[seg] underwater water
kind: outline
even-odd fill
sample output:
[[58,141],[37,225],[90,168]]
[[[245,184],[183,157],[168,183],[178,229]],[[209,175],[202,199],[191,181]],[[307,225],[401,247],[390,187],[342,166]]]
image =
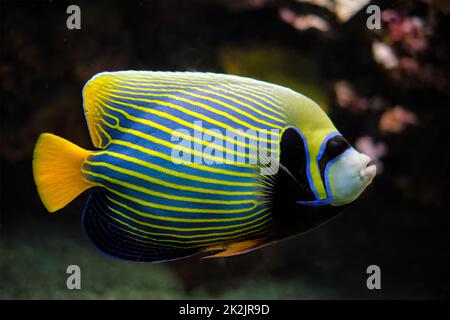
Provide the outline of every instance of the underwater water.
[[[450,19],[447,1],[413,1],[369,2],[382,8],[382,29],[371,30],[366,27],[367,12],[362,8],[349,17],[336,8],[320,6],[316,1],[191,1],[168,1],[80,2],[82,17],[80,30],[68,30],[66,25],[68,1],[5,1],[1,3],[1,79],[0,202],[0,299],[378,299],[441,299],[450,297],[450,245],[448,127],[450,100]],[[373,183],[345,213],[309,233],[235,257],[200,260],[196,257],[159,264],[125,262],[100,254],[81,230],[81,215],[88,191],[61,211],[50,214],[41,203],[34,184],[31,165],[33,147],[40,133],[51,132],[62,136],[87,149],[92,148],[82,110],[81,91],[85,82],[98,72],[117,70],[205,71],[242,75],[287,86],[317,101],[351,143],[374,159],[380,172]],[[73,264],[81,267],[81,290],[68,290],[66,267]],[[366,268],[374,264],[381,268],[381,290],[368,290]]]

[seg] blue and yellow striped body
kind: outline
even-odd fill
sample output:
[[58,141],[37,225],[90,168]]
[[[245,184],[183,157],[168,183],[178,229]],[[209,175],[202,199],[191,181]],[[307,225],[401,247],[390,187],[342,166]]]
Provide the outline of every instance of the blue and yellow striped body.
[[[210,74],[142,72],[101,73],[87,83],[83,92],[85,110],[90,132],[94,145],[101,150],[90,154],[82,166],[84,178],[102,189],[94,192],[86,210],[84,221],[86,231],[102,250],[125,259],[146,260],[156,251],[153,260],[170,259],[172,251],[177,251],[177,256],[187,255],[221,243],[234,242],[261,237],[270,228],[271,218],[270,203],[265,195],[269,181],[258,172],[258,166],[248,159],[256,145],[247,142],[255,140],[277,153],[279,133],[286,125],[286,112],[272,85],[239,77]],[[192,148],[181,149],[191,156],[192,162],[174,163],[172,153],[178,142],[173,140],[174,130],[181,133],[180,139],[187,140]],[[216,152],[202,152],[210,143],[201,138],[206,133],[215,138]],[[220,163],[225,156],[236,160],[238,156],[245,157],[245,162]],[[270,145],[270,136],[260,136],[261,129],[273,134],[275,145]],[[232,132],[242,139],[236,140],[228,137],[226,132]],[[97,232],[105,228],[113,231]]]
[[90,134],[95,151],[88,151],[60,137],[47,133],[40,134],[33,155],[33,173],[40,198],[49,212],[59,211],[85,190],[92,189],[81,220],[86,234],[102,252],[121,259],[154,262],[172,260],[196,254],[212,257],[228,256],[245,252],[310,230],[331,219],[344,210],[347,204],[354,201],[375,176],[376,168],[368,166],[370,158],[355,151],[335,127],[323,110],[310,99],[287,88],[243,77],[206,73],[124,71],[98,74],[88,81],[83,90],[83,104]]

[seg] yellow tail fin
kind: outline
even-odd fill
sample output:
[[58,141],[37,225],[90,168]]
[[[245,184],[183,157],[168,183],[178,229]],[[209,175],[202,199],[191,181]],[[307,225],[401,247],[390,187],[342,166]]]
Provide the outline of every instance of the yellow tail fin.
[[40,135],[35,147],[33,157],[33,173],[38,192],[43,203],[49,212],[53,212],[64,207],[85,190],[93,186],[83,178],[81,170],[82,163],[90,152],[66,140],[53,134],[44,133]]

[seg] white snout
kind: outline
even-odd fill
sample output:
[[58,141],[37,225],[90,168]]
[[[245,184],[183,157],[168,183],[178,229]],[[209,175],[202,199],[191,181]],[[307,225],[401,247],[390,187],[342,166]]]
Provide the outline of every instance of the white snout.
[[328,175],[328,180],[333,198],[332,205],[340,205],[348,203],[356,199],[362,192],[372,181],[376,174],[376,165],[370,165],[371,159],[366,155],[358,152],[352,148],[343,153],[335,162],[330,164]]
[[370,184],[374,178],[376,174],[376,166],[374,165],[369,165],[370,161],[371,163],[371,158],[363,153],[359,153],[360,160],[362,165],[360,171],[359,169],[359,173],[360,177],[364,180],[368,180]]

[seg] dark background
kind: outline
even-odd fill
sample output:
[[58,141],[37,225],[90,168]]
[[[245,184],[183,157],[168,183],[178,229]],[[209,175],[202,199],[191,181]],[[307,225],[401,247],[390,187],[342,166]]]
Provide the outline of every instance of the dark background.
[[[348,19],[340,19],[337,8],[319,6],[316,1],[272,1],[266,0],[220,1],[76,1],[81,9],[81,30],[67,30],[66,25],[68,1],[1,1],[1,126],[0,157],[1,165],[0,298],[252,298],[299,299],[332,298],[408,299],[450,298],[449,146],[450,69],[449,65],[450,9],[447,1],[371,1],[381,6],[382,30],[367,30],[365,6]],[[204,260],[192,259],[154,265],[121,262],[100,254],[81,233],[80,218],[86,193],[56,214],[49,214],[39,200],[32,177],[31,160],[34,143],[41,132],[52,132],[89,149],[91,145],[81,106],[81,89],[85,82],[98,71],[131,70],[189,70],[232,73],[286,85],[313,98],[329,113],[337,128],[358,148],[375,158],[381,172],[350,210],[333,221],[303,236],[236,257]],[[82,291],[66,290],[66,266],[78,264],[82,271]],[[380,265],[382,289],[370,291],[366,287],[366,267],[372,264]],[[389,53],[381,60],[374,43]]]

